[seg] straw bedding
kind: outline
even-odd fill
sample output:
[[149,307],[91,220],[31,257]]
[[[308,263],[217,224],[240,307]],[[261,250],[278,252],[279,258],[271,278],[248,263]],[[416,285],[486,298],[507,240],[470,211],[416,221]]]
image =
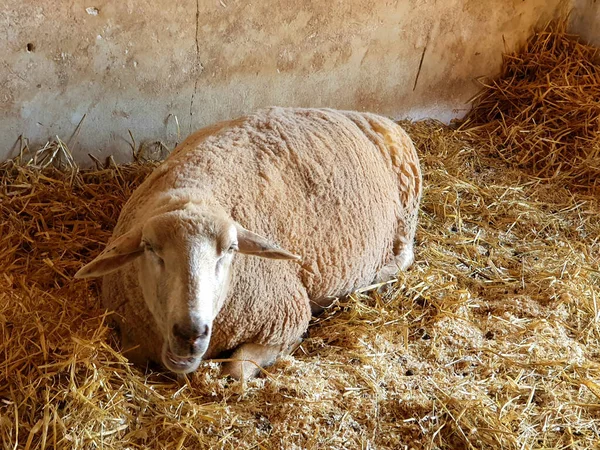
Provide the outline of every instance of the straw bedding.
[[567,19],[548,24],[545,29],[534,34],[528,41],[524,49],[518,52],[504,55],[502,74],[498,79],[483,82],[484,90],[474,99],[474,104],[461,128],[468,131],[479,141],[486,141],[498,155],[541,178],[559,178],[575,187],[586,189],[600,187],[600,62],[598,49],[580,42],[577,37],[567,34]]
[[262,378],[245,383],[220,378],[218,363],[206,361],[194,375],[180,383],[163,374],[141,372],[120,356],[107,313],[100,308],[97,282],[72,281],[73,272],[99,252],[109,236],[123,202],[154,166],[153,162],[80,171],[68,162],[63,170],[41,169],[53,154],[70,162],[65,144],[56,142],[40,153],[33,165],[5,163],[0,170],[0,441],[4,448],[223,448],[227,449],[450,448],[593,448],[600,438],[600,313],[599,282],[600,206],[597,198],[580,190],[571,191],[561,179],[542,181],[475,145],[472,136],[432,121],[404,125],[418,147],[424,168],[425,190],[416,247],[416,264],[393,285],[359,293],[339,302],[311,325],[309,336],[293,355],[280,361]]

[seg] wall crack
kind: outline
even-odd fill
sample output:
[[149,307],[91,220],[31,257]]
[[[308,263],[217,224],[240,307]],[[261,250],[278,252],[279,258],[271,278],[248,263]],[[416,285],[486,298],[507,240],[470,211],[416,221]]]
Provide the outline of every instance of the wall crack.
[[190,101],[189,118],[189,129],[188,134],[191,134],[193,130],[193,106],[195,97],[197,93],[198,83],[199,76],[200,76],[204,69],[204,67],[200,61],[199,38],[199,24],[200,6],[199,4],[200,0],[196,0],[196,17],[195,40],[195,48],[196,50],[194,67],[193,71],[194,81],[194,88],[191,97]]
[[430,40],[431,32],[427,34],[427,37],[426,42],[424,47],[422,53],[419,63],[415,79],[413,87],[413,92],[416,89],[419,78],[421,72],[422,66],[427,48]]

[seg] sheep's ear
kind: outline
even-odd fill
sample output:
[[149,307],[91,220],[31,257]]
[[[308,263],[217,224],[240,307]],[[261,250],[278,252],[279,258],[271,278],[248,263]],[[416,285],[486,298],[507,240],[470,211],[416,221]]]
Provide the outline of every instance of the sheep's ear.
[[119,237],[109,244],[102,253],[89,263],[82,268],[75,274],[75,278],[83,278],[98,277],[114,271],[142,254],[144,250],[141,240],[142,236],[142,227],[137,227],[132,230]]
[[237,233],[239,252],[244,254],[257,256],[274,259],[293,260],[300,260],[301,257],[285,250],[272,243],[265,238],[257,234],[247,230],[238,224],[237,225]]

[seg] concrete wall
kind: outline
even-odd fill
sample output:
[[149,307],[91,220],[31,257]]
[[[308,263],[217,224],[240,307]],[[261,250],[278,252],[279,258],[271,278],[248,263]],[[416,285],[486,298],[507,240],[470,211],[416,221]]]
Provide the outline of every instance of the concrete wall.
[[600,46],[600,1],[594,0],[574,0],[570,20],[570,27],[572,32],[581,36],[584,40],[593,45]]
[[186,0],[166,1],[132,0],[113,1],[103,0],[4,0],[0,6],[0,152],[0,160],[16,154],[13,145],[21,134],[38,143],[57,135],[67,141],[81,120],[86,115],[76,139],[70,143],[80,161],[87,160],[87,152],[100,156],[115,154],[118,160],[129,159],[129,129],[137,142],[159,140],[170,145],[203,125],[271,105],[323,106],[373,111],[395,117],[434,117],[447,120],[465,113],[468,99],[478,90],[474,77],[497,74],[502,51],[523,42],[535,24],[546,21],[556,14],[561,0],[308,0],[292,2],[281,0]]

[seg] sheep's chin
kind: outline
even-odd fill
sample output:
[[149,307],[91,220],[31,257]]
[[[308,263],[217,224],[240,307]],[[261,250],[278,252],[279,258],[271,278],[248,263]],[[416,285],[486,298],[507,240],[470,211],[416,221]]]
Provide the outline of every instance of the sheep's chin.
[[182,357],[174,355],[166,345],[164,345],[162,351],[161,357],[163,365],[170,371],[179,374],[186,374],[195,371],[199,366],[202,360],[202,355],[187,357]]

